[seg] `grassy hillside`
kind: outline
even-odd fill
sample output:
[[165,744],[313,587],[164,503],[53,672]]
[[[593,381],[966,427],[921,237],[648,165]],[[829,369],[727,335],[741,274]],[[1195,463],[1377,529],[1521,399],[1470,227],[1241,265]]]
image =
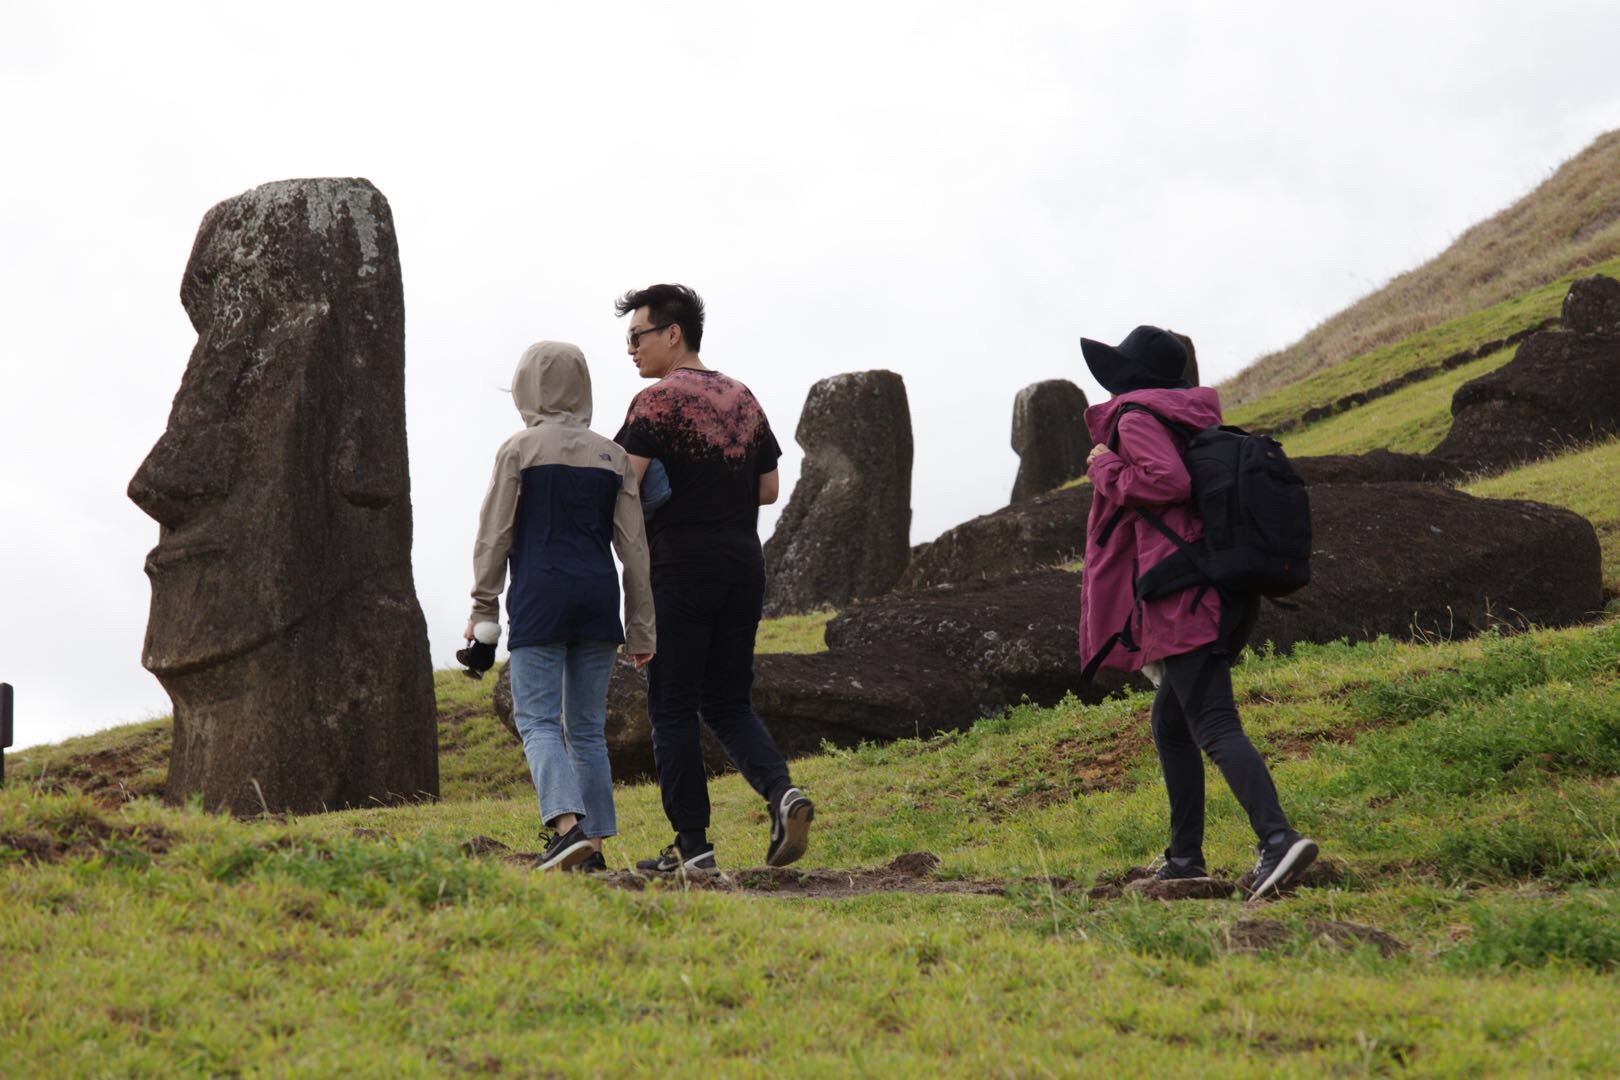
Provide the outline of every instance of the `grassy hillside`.
[[1478,311],[1461,315],[1437,326],[1344,360],[1332,367],[1282,385],[1257,398],[1228,403],[1227,414],[1232,423],[1268,431],[1298,420],[1310,409],[1327,406],[1357,392],[1363,392],[1412,373],[1435,367],[1447,358],[1511,336],[1559,315],[1568,287],[1575,278],[1597,273],[1620,278],[1620,258],[1615,258],[1553,279]]
[[[1620,1044],[1620,722],[1620,620],[1599,626],[1461,643],[1306,647],[1290,658],[1250,657],[1238,670],[1238,692],[1297,823],[1320,838],[1336,879],[1253,911],[1229,900],[1173,904],[1088,897],[1085,887],[1147,860],[1164,841],[1164,809],[1141,695],[1093,707],[1019,708],[956,735],[814,756],[795,767],[821,808],[807,867],[864,868],[924,849],[943,860],[925,888],[820,900],[656,887],[637,892],[462,854],[459,844],[477,834],[535,851],[533,795],[520,785],[493,796],[521,766],[514,743],[482,758],[476,733],[490,728],[486,687],[443,672],[441,707],[463,739],[447,749],[444,802],[289,820],[237,821],[140,799],[121,804],[36,782],[58,748],[17,754],[0,801],[0,1059],[39,1075],[271,1072],[285,1075],[774,1071],[978,1075],[1145,1069],[1213,1075],[1607,1071]],[[755,797],[733,776],[715,782],[715,839],[726,868],[758,864],[766,825]],[[655,789],[621,787],[616,866],[667,841]],[[1250,864],[1242,816],[1211,771],[1211,859],[1229,875]],[[149,724],[102,735],[100,748],[149,738]],[[998,886],[999,896],[949,892],[969,884]]]
[[1523,199],[1464,233],[1449,249],[1417,268],[1401,275],[1318,326],[1293,346],[1264,357],[1221,386],[1223,396],[1233,405],[1249,403],[1313,374],[1458,317],[1479,311],[1541,284],[1620,255],[1620,131],[1601,136]]

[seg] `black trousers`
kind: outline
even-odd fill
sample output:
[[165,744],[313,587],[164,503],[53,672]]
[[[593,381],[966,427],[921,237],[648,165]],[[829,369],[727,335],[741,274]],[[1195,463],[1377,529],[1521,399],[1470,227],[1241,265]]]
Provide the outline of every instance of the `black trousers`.
[[1211,645],[1163,660],[1165,671],[1152,707],[1152,731],[1165,780],[1170,806],[1171,839],[1166,855],[1203,862],[1202,845],[1205,820],[1205,772],[1200,750],[1215,762],[1262,843],[1273,833],[1290,828],[1267,766],[1243,730],[1233,696],[1229,657]]
[[762,614],[763,585],[654,583],[653,590],[656,613],[657,654],[648,667],[648,706],[655,760],[665,813],[676,832],[706,829],[710,822],[710,803],[700,741],[699,720],[706,724],[749,784],[770,802],[780,798],[791,785],[786,760],[751,705],[755,635]]

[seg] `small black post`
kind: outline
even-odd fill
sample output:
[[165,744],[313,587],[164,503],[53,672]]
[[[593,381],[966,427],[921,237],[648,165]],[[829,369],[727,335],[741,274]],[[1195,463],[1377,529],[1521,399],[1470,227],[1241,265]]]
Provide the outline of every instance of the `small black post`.
[[0,784],[4,784],[4,750],[13,744],[13,687],[8,683],[0,682]]

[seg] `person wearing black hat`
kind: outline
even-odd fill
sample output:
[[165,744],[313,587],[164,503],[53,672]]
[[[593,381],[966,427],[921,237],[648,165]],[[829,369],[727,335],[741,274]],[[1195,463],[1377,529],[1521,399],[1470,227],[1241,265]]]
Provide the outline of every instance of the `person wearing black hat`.
[[1139,326],[1116,346],[1082,337],[1082,353],[1093,376],[1113,397],[1085,411],[1085,421],[1095,444],[1087,463],[1094,494],[1089,512],[1081,597],[1080,650],[1088,672],[1100,667],[1144,671],[1157,687],[1150,721],[1169,796],[1171,837],[1156,875],[1162,879],[1204,877],[1204,752],[1216,763],[1256,832],[1260,854],[1251,891],[1256,898],[1275,894],[1295,882],[1317,854],[1317,844],[1293,830],[1282,810],[1269,770],[1243,729],[1232,692],[1230,666],[1253,624],[1254,597],[1223,596],[1215,589],[1197,586],[1138,601],[1134,588],[1140,575],[1177,551],[1179,546],[1133,508],[1145,509],[1190,545],[1204,535],[1180,443],[1169,424],[1196,431],[1222,424],[1219,397],[1212,387],[1189,387],[1184,378],[1189,356],[1178,337],[1155,326]]

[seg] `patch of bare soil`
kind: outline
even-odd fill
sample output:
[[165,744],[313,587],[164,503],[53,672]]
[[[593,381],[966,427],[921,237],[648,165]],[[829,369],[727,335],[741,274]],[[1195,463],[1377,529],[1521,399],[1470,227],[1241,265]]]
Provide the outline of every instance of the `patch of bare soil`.
[[0,833],[0,866],[12,859],[31,864],[53,863],[72,858],[88,858],[122,849],[137,849],[149,856],[161,855],[169,850],[171,838],[167,831],[157,826],[137,826],[114,824],[98,819],[76,821],[70,830],[60,832],[32,829]]
[[55,792],[78,791],[90,796],[102,805],[112,808],[145,796],[162,797],[166,779],[166,769],[160,767],[168,758],[172,744],[172,728],[166,725],[139,732],[117,746],[71,757],[58,765],[38,782],[41,789]]
[[[1381,956],[1387,959],[1406,951],[1406,945],[1382,930],[1359,924],[1308,918],[1303,925],[1305,931],[1317,942],[1335,948],[1347,951],[1363,945],[1371,945],[1377,948]],[[1256,952],[1285,945],[1294,940],[1298,931],[1291,925],[1275,920],[1240,920],[1227,931],[1227,948],[1234,952]]]

